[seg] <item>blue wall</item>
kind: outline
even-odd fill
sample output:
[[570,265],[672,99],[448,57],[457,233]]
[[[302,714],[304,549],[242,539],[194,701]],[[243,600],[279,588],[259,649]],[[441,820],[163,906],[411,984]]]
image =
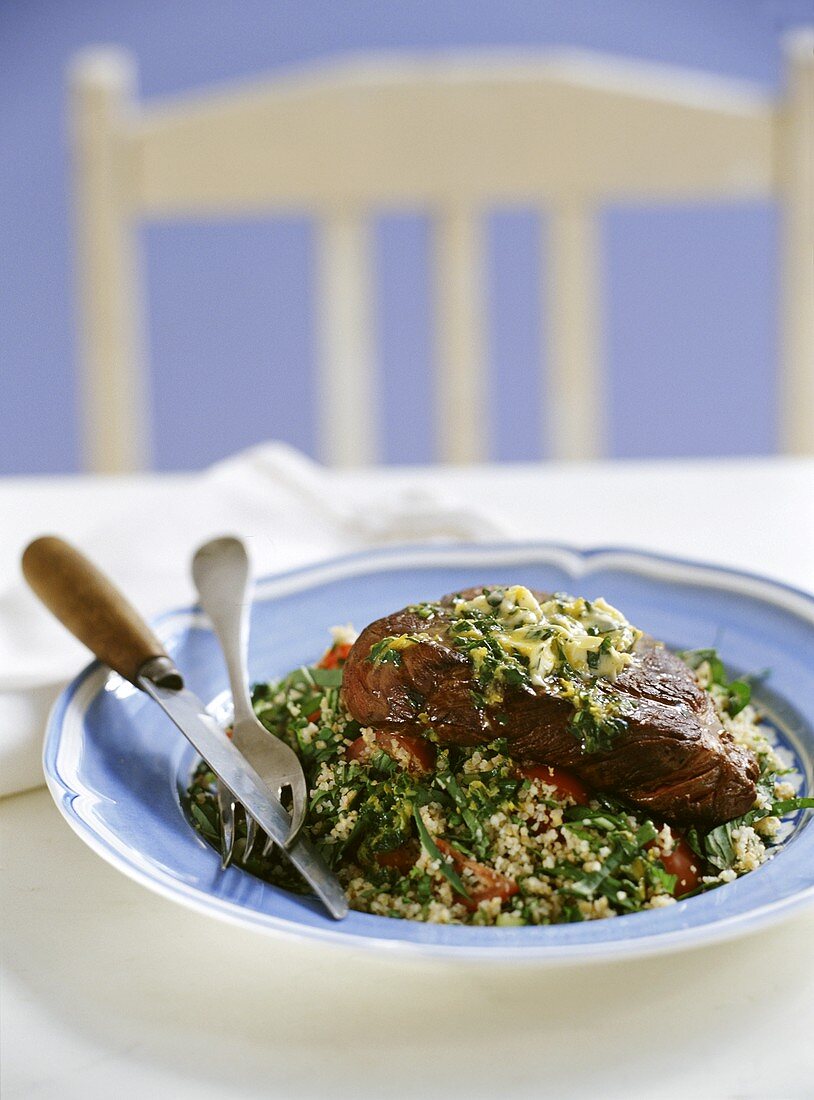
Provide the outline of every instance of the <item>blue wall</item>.
[[[87,44],[112,41],[131,49],[138,59],[142,95],[147,98],[350,51],[483,46],[572,46],[600,50],[745,78],[772,90],[780,85],[779,37],[787,27],[814,21],[814,0],[504,0],[493,2],[345,0],[154,0],[0,0],[0,473],[66,471],[78,468],[63,72],[70,55]],[[769,453],[776,441],[776,224],[772,209],[756,204],[733,209],[608,210],[603,218],[614,453],[622,456]],[[276,437],[313,449],[310,229],[303,219],[212,225],[153,225],[145,230],[155,415],[154,448],[159,468],[195,468],[260,439]],[[428,227],[423,217],[409,212],[380,218],[376,241],[380,277],[379,309],[389,461],[421,461],[430,457],[429,406],[431,311],[426,286]],[[538,377],[543,322],[536,317],[541,259],[530,213],[495,211],[489,219],[493,381],[497,455],[506,458],[535,458],[544,453],[536,437],[535,405],[546,381]]]

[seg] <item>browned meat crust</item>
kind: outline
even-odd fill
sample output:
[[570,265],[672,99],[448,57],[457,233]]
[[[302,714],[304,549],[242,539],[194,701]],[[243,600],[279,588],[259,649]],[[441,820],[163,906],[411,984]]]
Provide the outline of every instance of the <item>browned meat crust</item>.
[[[365,726],[426,734],[430,728],[438,742],[473,745],[505,736],[515,760],[568,767],[593,787],[621,797],[672,823],[708,828],[747,812],[754,804],[759,767],[753,755],[734,743],[721,725],[708,694],[699,688],[684,662],[650,637],[640,639],[632,662],[613,683],[614,692],[630,702],[626,728],[614,738],[610,751],[586,754],[568,726],[573,713],[570,704],[541,688],[508,690],[501,706],[493,708],[478,707],[473,699],[474,684],[470,660],[454,648],[449,639],[448,619],[443,612],[428,622],[407,608],[369,624],[354,645],[344,668],[343,699],[350,713]],[[430,637],[401,651],[401,664],[373,663],[368,659],[371,647],[386,636],[418,633]]]

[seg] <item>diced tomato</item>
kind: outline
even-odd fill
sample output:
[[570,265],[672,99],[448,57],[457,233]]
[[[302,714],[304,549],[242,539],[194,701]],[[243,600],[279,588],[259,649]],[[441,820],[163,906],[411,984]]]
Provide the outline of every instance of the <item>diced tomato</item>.
[[667,872],[677,877],[677,881],[673,891],[674,896],[679,897],[697,888],[701,883],[702,861],[692,850],[686,840],[679,838],[671,854],[660,856],[661,862]]
[[385,731],[376,731],[373,744],[367,742],[361,735],[346,750],[346,759],[363,763],[370,758],[374,747],[384,752],[411,774],[422,775],[431,772],[435,767],[437,752],[435,745],[419,736],[411,734]]
[[477,879],[477,886],[468,885],[468,896],[456,895],[457,899],[470,911],[474,911],[480,902],[497,897],[503,902],[518,892],[519,888],[514,880],[464,855],[442,838],[434,837],[435,843],[441,853],[451,859],[459,874],[466,870]]
[[414,865],[420,853],[420,848],[416,840],[410,840],[395,849],[375,853],[374,858],[377,864],[381,867],[395,870],[402,874],[408,873]]
[[519,766],[520,775],[531,780],[538,780],[554,788],[559,797],[569,796],[579,805],[586,805],[590,800],[589,790],[577,776],[568,770],[553,766],[528,764]]
[[359,736],[346,749],[346,759],[352,762],[358,762],[362,763],[368,760],[372,751],[372,746],[367,742],[363,736]]
[[311,712],[307,717],[309,722],[315,723],[319,721],[321,717],[321,711],[319,708]]
[[437,750],[434,744],[418,735],[403,733],[378,731],[375,738],[376,743],[380,748],[399,763],[403,765],[407,771],[417,774],[428,774],[434,770],[437,757]]
[[326,651],[318,663],[317,668],[330,669],[341,668],[344,664],[352,647],[352,643],[336,643]]

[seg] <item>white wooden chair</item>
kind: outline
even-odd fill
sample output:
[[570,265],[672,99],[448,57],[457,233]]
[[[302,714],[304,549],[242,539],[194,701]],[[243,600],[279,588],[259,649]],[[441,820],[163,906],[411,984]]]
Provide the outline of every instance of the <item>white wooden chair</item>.
[[551,225],[545,308],[553,407],[539,411],[556,458],[601,456],[605,435],[596,212],[603,201],[721,201],[776,197],[784,212],[782,443],[787,452],[814,450],[814,31],[801,31],[786,43],[787,85],[780,100],[730,80],[587,55],[387,57],[328,64],[244,86],[141,105],[134,100],[134,65],[117,50],[93,50],[77,57],[71,75],[79,259],[86,466],[95,471],[129,471],[148,464],[146,423],[149,401],[142,345],[136,233],[138,219],[219,218],[273,210],[309,211],[319,223],[319,394],[322,458],[335,465],[376,462],[376,370],[373,362],[369,217],[374,209],[423,206],[434,214],[437,324],[436,433],[439,459],[461,463],[487,458],[482,214],[490,205],[537,204],[548,213]]

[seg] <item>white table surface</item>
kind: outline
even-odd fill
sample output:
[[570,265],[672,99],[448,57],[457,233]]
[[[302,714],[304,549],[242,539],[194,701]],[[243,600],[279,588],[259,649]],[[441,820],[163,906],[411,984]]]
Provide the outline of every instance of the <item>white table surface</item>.
[[[801,1098],[814,1096],[814,913],[730,943],[657,959],[550,970],[495,969],[437,961],[399,960],[311,943],[298,944],[221,924],[152,894],[109,867],[76,839],[42,788],[0,802],[3,862],[2,1097],[293,1097],[654,1097]],[[335,475],[337,486],[362,503],[372,489],[439,483],[462,501],[485,497],[525,537],[589,544],[626,544],[747,568],[814,590],[814,461],[754,460],[553,467],[505,467],[471,471],[400,471]],[[81,540],[114,504],[165,501],[168,510],[194,479],[175,476],[126,479],[9,479],[0,482],[0,584],[9,575],[26,540],[45,529]],[[180,577],[186,563],[167,563]]]

